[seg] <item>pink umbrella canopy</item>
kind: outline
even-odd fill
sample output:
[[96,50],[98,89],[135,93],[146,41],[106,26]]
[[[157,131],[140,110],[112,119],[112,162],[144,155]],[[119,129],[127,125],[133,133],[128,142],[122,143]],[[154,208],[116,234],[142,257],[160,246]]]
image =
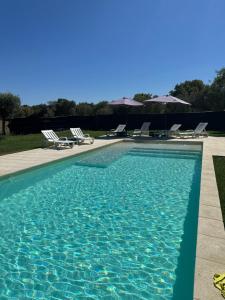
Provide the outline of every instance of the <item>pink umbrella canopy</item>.
[[143,101],[149,103],[153,102],[151,103],[156,103],[167,104],[167,103],[180,104],[178,103],[185,105],[191,105],[191,104],[178,98],[171,96],[161,96],[147,100]]
[[141,103],[132,99],[132,98],[123,97],[123,98],[116,100],[114,100],[110,102],[109,101],[109,105],[119,105],[134,106],[143,106],[143,103]]

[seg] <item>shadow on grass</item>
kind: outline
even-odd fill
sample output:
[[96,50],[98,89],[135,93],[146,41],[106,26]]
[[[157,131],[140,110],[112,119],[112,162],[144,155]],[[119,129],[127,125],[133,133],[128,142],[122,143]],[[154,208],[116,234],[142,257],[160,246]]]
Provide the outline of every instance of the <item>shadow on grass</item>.
[[213,159],[215,172],[217,184],[219,195],[221,207],[223,219],[224,227],[225,229],[225,186],[224,181],[225,183],[225,156],[213,156]]

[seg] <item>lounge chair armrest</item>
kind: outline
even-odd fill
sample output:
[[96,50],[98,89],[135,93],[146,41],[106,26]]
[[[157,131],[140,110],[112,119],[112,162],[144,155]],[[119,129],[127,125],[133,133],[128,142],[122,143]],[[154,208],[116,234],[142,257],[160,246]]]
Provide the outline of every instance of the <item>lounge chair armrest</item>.
[[84,137],[90,137],[90,134],[84,134]]
[[113,131],[114,130],[109,129],[111,130],[107,130],[106,132],[106,136],[110,136],[111,133],[112,135]]
[[68,140],[68,138],[66,137],[61,137],[58,139],[63,140]]
[[134,136],[141,135],[142,133],[143,132],[139,129],[135,129],[132,134]]
[[116,130],[115,129],[111,129],[105,132],[108,133],[106,134],[112,133]]
[[195,131],[193,130],[183,130],[185,131],[180,131],[180,133],[193,133]]

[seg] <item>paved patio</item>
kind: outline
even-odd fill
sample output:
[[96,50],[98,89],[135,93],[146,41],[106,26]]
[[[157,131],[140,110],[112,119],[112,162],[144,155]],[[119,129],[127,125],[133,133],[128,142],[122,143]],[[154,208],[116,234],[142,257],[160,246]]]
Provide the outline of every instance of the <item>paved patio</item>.
[[225,273],[225,234],[223,222],[215,175],[212,156],[214,155],[225,156],[225,138],[223,137],[218,138],[214,137],[210,137],[204,140],[202,171],[201,183],[200,204],[199,211],[198,232],[195,274],[195,285],[194,300],[221,300],[222,298],[219,291],[213,285],[213,280],[212,280],[214,273]]
[[[225,138],[208,137],[210,138],[198,139],[173,140],[180,142],[186,142],[199,141],[203,143],[203,158],[201,184],[200,203],[198,226],[197,248],[196,257],[195,282],[194,300],[222,300],[220,293],[213,285],[212,280],[214,273],[225,273],[225,233],[222,218],[220,203],[217,188],[212,156],[215,155],[225,156]],[[61,159],[112,144],[122,139],[113,139],[111,140],[95,140],[94,145],[84,145],[76,146],[72,149],[59,150],[47,149],[36,149],[8,155],[0,156],[0,176],[8,175],[17,172]]]
[[86,152],[112,144],[122,140],[120,139],[116,139],[106,140],[96,139],[94,144],[90,144],[74,145],[73,149],[67,148],[62,148],[59,150],[52,148],[44,148],[46,149],[39,148],[31,150],[0,156],[0,176],[10,175],[10,174],[38,166],[44,164],[48,163]]

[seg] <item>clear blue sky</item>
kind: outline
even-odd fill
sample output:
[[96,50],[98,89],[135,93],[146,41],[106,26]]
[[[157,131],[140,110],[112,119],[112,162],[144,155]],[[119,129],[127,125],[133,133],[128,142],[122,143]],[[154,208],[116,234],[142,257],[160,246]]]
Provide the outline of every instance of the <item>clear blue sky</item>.
[[109,100],[124,96],[131,96],[138,92],[149,92],[160,95],[168,93],[176,84],[185,80],[201,79],[207,82],[215,77],[215,71],[225,66],[225,0],[0,0],[0,92],[10,91],[20,96],[23,104],[29,104],[42,103],[62,97],[79,102],[83,101],[94,102],[102,100]]

